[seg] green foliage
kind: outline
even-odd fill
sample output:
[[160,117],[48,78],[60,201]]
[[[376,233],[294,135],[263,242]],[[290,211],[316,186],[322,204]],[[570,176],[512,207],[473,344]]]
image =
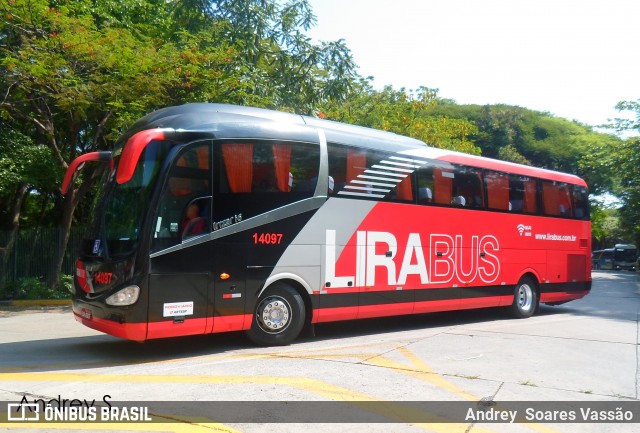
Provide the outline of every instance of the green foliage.
[[[620,236],[622,240],[640,245],[640,137],[633,136],[621,141],[593,147],[593,151],[586,159],[585,164],[589,169],[602,172],[604,176],[608,176],[610,183],[609,190],[618,197],[622,205],[618,210],[620,228],[622,232]],[[635,101],[622,101],[615,107],[622,111],[631,111],[635,119],[617,119],[610,127],[620,132],[627,132],[640,130],[640,100]]]
[[396,90],[389,86],[380,91],[373,90],[369,79],[361,79],[360,83],[344,102],[336,102],[325,104],[318,114],[329,119],[393,132],[415,138],[435,147],[445,148],[475,154],[479,154],[480,149],[473,144],[469,137],[477,133],[477,127],[467,120],[460,118],[452,118],[446,115],[433,114],[431,108],[435,107],[444,102],[437,96],[438,90],[421,87],[416,91]]
[[[608,235],[605,225],[605,221],[607,217],[606,211],[602,206],[596,205],[592,205],[591,208],[592,236],[594,240],[601,244]],[[594,249],[598,249],[598,246],[594,245]]]
[[617,164],[617,174],[620,181],[620,190],[619,197],[623,204],[620,210],[621,225],[628,230],[628,238],[633,240],[640,246],[640,138],[636,137],[625,141],[618,147],[612,157]]
[[614,208],[607,208],[596,205],[592,207],[591,219],[592,221],[593,250],[600,249],[609,248],[618,243],[634,243],[633,237],[625,226],[621,217],[620,209]]
[[[30,192],[23,203],[29,223],[53,225],[68,223],[62,220],[97,180],[96,168],[89,163],[73,190],[74,200],[64,201],[58,192],[63,172],[76,155],[94,150],[112,150],[117,137],[142,115],[163,106],[206,101],[251,105],[305,113],[411,136],[434,146],[574,173],[585,177],[593,193],[612,192],[624,203],[616,217],[620,227],[640,241],[639,141],[594,132],[591,127],[520,107],[461,105],[439,97],[437,89],[421,87],[414,91],[389,87],[373,90],[370,78],[359,77],[350,51],[343,40],[314,43],[304,34],[317,21],[307,0],[8,0],[0,4],[0,206],[9,209],[17,186],[27,184]],[[619,120],[612,127],[618,130],[640,129],[640,101],[622,101],[617,108],[635,113],[637,120]],[[605,239],[611,224],[595,209],[594,234]]]
[[[20,187],[26,186],[29,191],[46,191],[57,183],[62,174],[61,170],[50,148],[40,145],[35,145],[30,137],[12,130],[3,129],[0,122],[0,230],[6,230],[11,229],[12,214],[14,206],[14,196]],[[38,204],[34,202],[42,197],[38,193],[28,194],[23,203],[23,209],[29,210],[23,215],[23,220],[42,212],[43,203]]]
[[[35,181],[33,174],[26,174],[35,191],[29,198],[41,200],[41,215],[53,207],[51,224],[59,225],[68,232],[76,205],[99,179],[95,164],[87,164],[80,179],[63,199],[59,193],[62,173],[71,161],[81,153],[113,149],[116,138],[136,120],[145,114],[161,107],[197,101],[223,102],[276,108],[311,113],[318,104],[330,98],[342,99],[355,76],[355,67],[344,41],[314,43],[302,32],[316,22],[307,0],[298,0],[282,3],[276,0],[223,0],[212,2],[197,0],[11,0],[0,3],[0,83],[0,136],[10,131],[21,131],[36,151],[47,147],[53,157],[37,157],[55,163],[47,173],[56,177],[45,182]],[[0,204],[21,203],[10,198],[11,184],[24,174],[32,151],[23,146],[4,150],[19,155],[25,149],[24,157],[0,161],[0,174],[4,181],[0,188]],[[57,254],[61,257],[65,248],[62,244]],[[33,208],[31,200],[25,202]]]
[[634,130],[640,130],[640,99],[633,101],[621,101],[616,106],[617,111],[631,111],[634,115],[635,119],[621,118],[614,119],[613,123],[605,126],[620,132],[626,132]]
[[17,186],[23,182],[33,187],[45,188],[55,182],[61,174],[57,167],[50,149],[41,145],[35,145],[29,137],[14,131],[0,129],[0,174],[0,196],[10,195],[14,193]]
[[497,152],[497,158],[501,160],[527,165],[532,165],[531,161],[518,152],[518,151],[513,144],[506,144],[508,145],[499,148]]
[[228,96],[235,102],[311,114],[318,105],[329,100],[344,100],[356,77],[354,61],[350,52],[343,40],[313,44],[304,32],[317,22],[306,0],[297,0],[284,3],[264,0],[218,0],[206,11],[211,20],[219,24],[226,23],[224,37],[236,48],[234,66],[237,80]]
[[8,285],[4,290],[0,290],[0,300],[45,300],[66,299],[70,298],[73,288],[73,277],[69,275],[62,275],[59,284],[52,288],[48,286],[38,278],[30,277],[26,278],[22,278]]
[[36,143],[50,146],[63,166],[78,153],[111,147],[115,138],[138,118],[150,111],[164,106],[196,101],[215,101],[310,112],[320,103],[330,98],[343,99],[355,76],[355,67],[350,52],[343,41],[314,43],[302,33],[316,21],[306,0],[283,3],[271,0],[228,0],[212,3],[195,0],[190,1],[130,0],[95,2],[91,0],[13,0],[0,7],[5,19],[0,22],[0,39],[9,42],[0,46],[0,89],[6,97],[0,108],[0,113],[6,121],[33,138]]
[[530,163],[537,166],[583,175],[589,174],[582,171],[579,163],[594,145],[611,145],[620,141],[617,137],[607,134],[595,133],[591,127],[543,113],[516,106],[498,105],[481,106],[477,105],[459,105],[448,103],[432,107],[433,112],[456,118],[464,118],[473,122],[478,127],[478,133],[473,137],[474,141],[481,149],[484,156],[498,158],[508,157],[512,161],[522,163]]
[[[227,46],[214,46],[202,35],[177,35],[178,43],[157,39],[157,31],[147,35],[148,23],[140,24],[140,18],[117,21],[126,5],[132,5],[135,11],[145,2],[123,2],[120,8],[112,9],[105,3],[98,9],[91,8],[93,1],[57,1],[58,8],[50,8],[46,0],[16,0],[3,10],[7,18],[1,31],[17,42],[3,48],[0,60],[5,73],[3,83],[7,98],[2,107],[6,121],[25,121],[46,137],[37,141],[58,150],[61,161],[73,157],[77,151],[83,152],[100,147],[109,147],[109,142],[136,119],[151,110],[165,105],[203,97],[220,98],[222,91],[216,81],[218,69],[231,62]],[[168,12],[158,8],[156,14],[168,16]],[[97,17],[87,14],[89,7]]]

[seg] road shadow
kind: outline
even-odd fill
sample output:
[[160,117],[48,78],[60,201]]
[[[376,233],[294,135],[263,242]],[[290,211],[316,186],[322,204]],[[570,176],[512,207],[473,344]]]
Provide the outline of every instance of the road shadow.
[[[13,342],[0,344],[0,372],[32,372],[73,371],[104,367],[126,366],[165,361],[176,361],[204,356],[219,355],[243,349],[253,350],[257,347],[248,340],[242,332],[232,332],[219,334],[152,340],[142,343],[119,339],[108,335],[101,335]],[[423,329],[447,328],[470,323],[478,323],[510,318],[503,309],[491,308],[489,309],[436,313],[357,320],[323,324],[315,326],[315,335],[303,335],[294,342],[293,346],[306,342],[327,340]]]
[[474,323],[482,323],[511,318],[503,308],[486,308],[483,309],[409,315],[364,319],[320,324],[315,326],[315,339],[324,340],[374,335],[384,333],[411,331],[426,329],[431,330],[440,328],[444,331],[449,328]]
[[195,357],[219,354],[252,346],[242,333],[227,333],[221,334],[195,336],[167,339],[151,340],[141,343],[121,339],[107,335],[102,335],[14,342],[0,344],[0,372],[26,372],[76,370],[104,367],[136,365],[153,362],[186,359],[191,359]]
[[[240,332],[155,340],[139,343],[104,335],[0,343],[0,372],[70,371],[104,367],[137,365],[146,363],[196,358],[200,356],[223,355],[228,352],[245,349],[252,350],[256,347]],[[487,322],[514,320],[504,308],[488,308],[476,310],[469,310],[357,320],[316,325],[314,336],[305,335],[296,340],[293,345],[310,341],[319,341],[425,329],[426,330],[443,329],[470,324],[479,324]],[[585,298],[555,307],[541,306],[539,315],[544,316],[567,314],[582,316],[601,317],[614,320],[637,321],[640,308],[640,274],[619,272],[594,275],[593,290]]]
[[640,273],[626,271],[595,271],[591,274],[593,278],[592,291],[582,299],[574,301],[555,307],[544,307],[540,309],[543,314],[557,309],[561,313],[589,317],[599,317],[612,320],[627,321],[637,321],[640,310]]

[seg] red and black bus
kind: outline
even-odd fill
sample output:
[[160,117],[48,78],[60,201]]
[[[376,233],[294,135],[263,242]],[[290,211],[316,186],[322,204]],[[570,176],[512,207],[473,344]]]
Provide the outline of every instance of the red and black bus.
[[76,170],[88,161],[105,164],[100,194],[95,198],[93,223],[77,261],[73,309],[76,319],[89,327],[123,338],[141,341],[156,338],[244,330],[256,343],[274,345],[291,343],[304,327],[323,322],[440,311],[505,306],[519,318],[533,315],[540,303],[559,304],[585,296],[591,288],[591,238],[587,184],[577,176],[430,147],[419,141],[390,133],[304,116],[261,109],[218,104],[190,104],[158,110],[139,120],[121,139],[113,152],[96,152],[81,156],[69,166],[62,188],[66,190]]

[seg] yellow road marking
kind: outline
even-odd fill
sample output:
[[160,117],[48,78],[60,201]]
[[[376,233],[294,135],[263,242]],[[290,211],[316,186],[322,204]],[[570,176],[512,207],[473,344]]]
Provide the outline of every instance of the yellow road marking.
[[[108,374],[100,375],[77,373],[40,373],[9,372],[0,374],[0,380],[5,381],[91,382],[160,383],[226,384],[231,385],[287,385],[320,395],[332,400],[351,402],[355,405],[359,402],[381,401],[374,397],[314,379],[297,377],[245,376],[211,376],[119,375]],[[480,398],[451,383],[434,371],[420,358],[403,346],[397,346],[392,349],[400,352],[410,363],[405,364],[375,353],[353,353],[358,349],[371,349],[382,344],[323,348],[312,351],[297,350],[293,351],[261,354],[231,354],[207,356],[195,358],[199,360],[216,359],[258,359],[291,357],[307,359],[330,359],[353,358],[425,381],[470,401],[479,401]],[[377,413],[388,418],[401,421],[411,414],[425,414],[396,402],[389,402]],[[185,424],[167,424],[168,430],[149,428],[144,431],[181,431],[175,427],[185,427],[192,431],[196,426],[215,431],[231,432],[235,430],[222,424],[213,423]],[[466,431],[468,424],[449,424],[415,424],[421,427],[439,432]],[[526,424],[532,429],[546,433],[556,433],[556,431],[540,424]],[[133,364],[177,362],[182,360],[137,361]],[[123,426],[117,430],[126,430],[131,424],[113,424]],[[487,432],[475,424],[474,432]],[[6,425],[0,424],[4,427],[14,427],[14,424]],[[70,426],[78,426],[81,424],[70,424]],[[20,427],[27,427],[21,422]],[[155,427],[164,426],[158,423]],[[338,352],[344,349],[348,352]],[[92,423],[94,429],[98,426]]]
[[[313,379],[297,377],[249,376],[181,376],[141,375],[119,375],[109,374],[101,375],[78,373],[0,373],[0,381],[63,382],[103,383],[110,382],[141,383],[173,383],[208,384],[257,384],[288,385],[323,396],[331,400],[349,402],[355,406],[370,409],[358,404],[362,402],[381,401],[369,395]],[[418,426],[437,432],[445,433],[452,432],[464,432],[469,426],[465,423],[452,423],[448,420],[404,405],[400,402],[387,402],[376,409],[376,413],[390,419],[402,422],[408,416],[428,416],[434,419],[434,423],[423,423]],[[15,424],[0,424],[3,427],[16,427]],[[214,424],[215,428],[228,428],[222,424]],[[95,429],[106,424],[92,424]],[[480,433],[488,431],[481,429],[475,429]],[[73,427],[80,424],[68,424]],[[25,427],[21,422],[20,427]]]
[[380,356],[368,359],[367,362],[380,367],[389,368],[406,375],[412,376],[458,395],[466,400],[475,401],[481,400],[477,397],[452,384],[431,369],[420,360],[420,363],[415,362],[415,356],[405,348],[401,347],[397,349],[413,363],[408,366],[397,361],[391,360],[384,356]]
[[[397,349],[403,356],[409,360],[411,365],[406,365],[382,356],[367,360],[369,362],[382,367],[391,368],[397,371],[417,378],[433,384],[440,388],[447,390],[469,401],[479,401],[480,397],[476,396],[449,382],[443,377],[435,372],[421,359],[405,347],[398,347]],[[543,433],[557,433],[557,431],[546,426],[532,423],[533,424],[525,424],[525,426]],[[517,420],[524,421],[523,417],[518,417]],[[417,371],[412,369],[417,367]],[[474,431],[478,426],[474,426]],[[494,409],[498,410],[499,406]]]
[[[379,355],[376,353],[356,353],[350,354],[336,353],[322,354],[325,352],[343,350],[355,350],[363,348],[371,349],[375,347],[389,347],[382,342],[370,345],[333,346],[326,348],[315,349],[311,351],[303,349],[284,352],[274,352],[247,354],[223,354],[196,356],[193,358],[199,361],[216,360],[243,359],[251,360],[260,359],[268,359],[290,357],[309,359],[314,358],[325,359],[330,357],[339,358],[345,358],[354,357],[362,360]],[[22,365],[11,367],[4,367],[2,372],[14,372],[55,370],[77,368],[93,368],[117,366],[122,365],[122,361],[88,361],[84,362],[70,362],[51,364]],[[125,362],[128,366],[150,364],[148,365],[182,362],[185,360],[181,358],[167,359],[151,359],[129,359]]]

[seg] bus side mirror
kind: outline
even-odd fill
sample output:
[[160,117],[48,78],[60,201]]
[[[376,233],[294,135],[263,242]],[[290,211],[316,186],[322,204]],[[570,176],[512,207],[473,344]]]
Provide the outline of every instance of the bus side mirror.
[[155,129],[143,130],[130,137],[125,144],[122,152],[116,176],[116,183],[123,184],[131,180],[140,157],[142,153],[149,143],[155,140],[162,141],[170,138],[175,131],[172,129],[163,129],[157,128]]
[[91,161],[109,162],[113,165],[112,152],[106,151],[104,152],[93,152],[82,155],[77,158],[69,165],[65,174],[61,189],[62,194],[65,195],[76,171],[77,171],[83,167],[84,163]]

